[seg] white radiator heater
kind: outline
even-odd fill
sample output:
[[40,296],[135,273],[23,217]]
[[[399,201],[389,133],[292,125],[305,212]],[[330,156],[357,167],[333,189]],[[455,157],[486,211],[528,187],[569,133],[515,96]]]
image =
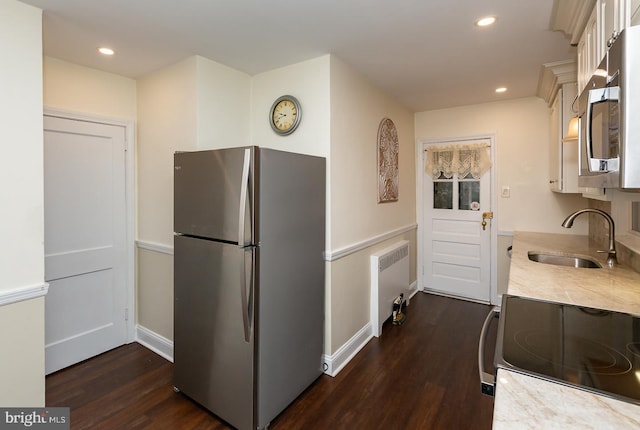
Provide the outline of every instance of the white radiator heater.
[[402,293],[408,304],[410,291],[409,276],[409,242],[404,240],[371,255],[371,308],[370,315],[374,337],[379,337],[382,332],[383,323],[393,314],[393,300]]

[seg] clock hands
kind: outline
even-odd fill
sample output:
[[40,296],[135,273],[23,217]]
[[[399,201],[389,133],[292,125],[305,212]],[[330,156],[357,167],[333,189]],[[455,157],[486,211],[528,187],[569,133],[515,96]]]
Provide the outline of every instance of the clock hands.
[[272,106],[271,115],[271,121],[270,119],[271,126],[276,133],[283,135],[289,134],[297,128],[300,116],[300,110],[297,101],[290,96],[284,96],[276,100]]
[[[273,119],[277,124],[279,126],[286,127],[288,124],[288,119],[289,113],[280,111],[276,113],[277,117]],[[292,114],[295,116],[295,113]]]

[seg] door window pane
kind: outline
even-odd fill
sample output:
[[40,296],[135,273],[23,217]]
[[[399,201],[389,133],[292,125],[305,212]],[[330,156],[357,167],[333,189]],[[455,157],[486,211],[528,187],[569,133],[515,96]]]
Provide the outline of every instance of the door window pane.
[[459,181],[459,210],[479,210],[480,198],[480,181]]
[[451,181],[446,182],[442,181],[443,182],[438,181],[433,183],[434,190],[433,207],[436,209],[452,209],[453,207],[452,203],[453,199],[453,185]]

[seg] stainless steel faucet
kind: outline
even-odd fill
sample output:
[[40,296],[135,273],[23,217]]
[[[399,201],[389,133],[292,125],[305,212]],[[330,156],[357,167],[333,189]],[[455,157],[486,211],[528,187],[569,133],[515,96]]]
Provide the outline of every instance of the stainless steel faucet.
[[571,228],[576,217],[583,213],[594,213],[599,214],[605,218],[609,225],[609,249],[606,251],[596,251],[599,252],[607,252],[608,254],[606,262],[609,268],[618,263],[617,260],[615,246],[615,227],[613,218],[606,212],[599,209],[586,208],[577,211],[568,216],[562,223],[562,227],[567,228]]

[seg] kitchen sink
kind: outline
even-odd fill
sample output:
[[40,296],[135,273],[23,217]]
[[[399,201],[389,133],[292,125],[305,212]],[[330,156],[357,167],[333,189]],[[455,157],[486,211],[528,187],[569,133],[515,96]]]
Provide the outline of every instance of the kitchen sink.
[[563,255],[540,252],[529,251],[528,256],[529,260],[540,263],[564,266],[580,268],[602,268],[602,265],[598,262],[589,258],[571,255]]

